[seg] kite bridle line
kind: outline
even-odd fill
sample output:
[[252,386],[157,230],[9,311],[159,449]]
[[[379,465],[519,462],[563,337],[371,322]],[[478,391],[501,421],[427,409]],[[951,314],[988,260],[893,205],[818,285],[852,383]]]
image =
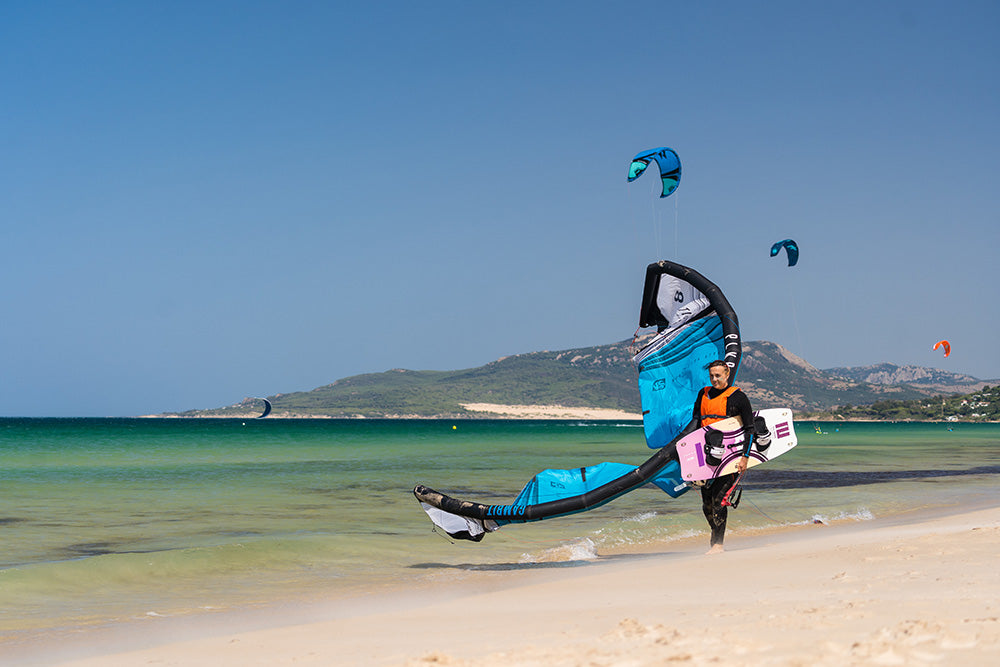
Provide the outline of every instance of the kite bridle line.
[[747,472],[745,469],[737,478],[724,496],[720,504],[723,507],[733,507],[734,509],[738,506],[742,493],[741,489],[737,492],[734,500],[730,502],[730,498],[733,493],[741,484]]
[[674,216],[675,220],[674,231],[674,256],[679,258],[679,243],[678,239],[679,219],[679,204],[676,189],[674,193]]
[[[740,501],[743,490],[739,489],[749,469],[745,468],[738,476],[721,501],[721,507],[731,507],[736,508]],[[749,441],[744,450],[745,454],[749,454],[750,450],[755,439],[755,434],[754,423],[743,428],[745,436]],[[736,492],[735,499],[731,501],[730,499],[734,492]]]

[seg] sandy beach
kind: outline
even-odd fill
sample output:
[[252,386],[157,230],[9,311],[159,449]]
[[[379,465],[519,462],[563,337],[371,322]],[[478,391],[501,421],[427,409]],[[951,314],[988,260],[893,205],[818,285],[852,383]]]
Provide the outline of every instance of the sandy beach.
[[976,663],[1000,655],[1000,582],[994,562],[1000,547],[1000,507],[944,515],[941,510],[886,520],[807,526],[768,533],[729,535],[726,554],[705,557],[703,539],[674,542],[657,552],[621,554],[592,561],[522,565],[498,562],[494,568],[425,563],[414,553],[415,567],[455,572],[454,580],[432,587],[387,591],[315,605],[149,621],[91,632],[51,645],[14,647],[14,664],[91,666],[126,665],[455,665],[488,667],[506,665],[661,665],[666,663],[768,665],[895,665]]
[[483,403],[465,403],[461,406],[470,412],[486,414],[491,418],[542,419],[590,419],[611,420],[615,419],[642,420],[641,414],[606,408],[592,408],[570,407],[555,405],[510,405]]

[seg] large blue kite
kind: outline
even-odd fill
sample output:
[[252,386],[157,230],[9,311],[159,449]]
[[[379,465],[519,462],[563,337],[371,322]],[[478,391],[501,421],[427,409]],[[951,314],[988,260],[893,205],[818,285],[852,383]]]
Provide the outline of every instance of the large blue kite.
[[670,148],[662,147],[639,152],[631,161],[627,179],[630,183],[643,174],[651,161],[655,161],[658,166],[662,183],[662,189],[661,198],[667,197],[675,191],[679,184],[681,176],[681,164],[677,153]]
[[572,514],[599,507],[650,482],[674,498],[691,488],[682,479],[675,445],[691,421],[693,405],[704,382],[707,363],[723,358],[732,370],[730,377],[734,379],[741,359],[741,343],[737,316],[720,289],[697,271],[665,260],[647,266],[640,316],[640,328],[655,326],[656,330],[635,354],[646,441],[657,452],[640,466],[609,462],[567,470],[549,469],[535,475],[510,505],[489,505],[453,498],[420,484],[412,491],[434,524],[455,538],[477,541],[507,523],[523,523]]

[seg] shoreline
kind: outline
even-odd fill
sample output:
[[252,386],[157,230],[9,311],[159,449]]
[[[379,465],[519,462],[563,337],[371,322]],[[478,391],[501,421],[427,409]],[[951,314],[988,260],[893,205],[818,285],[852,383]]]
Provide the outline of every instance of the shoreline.
[[[429,420],[470,419],[540,419],[626,420],[642,421],[641,414],[617,409],[593,407],[570,407],[559,405],[515,405],[480,403],[464,403],[460,406],[472,414],[451,414],[430,416],[413,414],[398,414],[374,417],[357,414],[349,416],[316,415],[312,414],[272,412],[269,418],[284,419],[356,420],[375,419],[412,419]],[[164,413],[151,415],[139,415],[133,418],[142,419],[256,419],[256,414],[236,415],[185,415],[174,413]]]
[[[516,405],[481,403],[464,403],[460,405],[472,414],[450,414],[429,416],[413,414],[398,414],[373,417],[359,414],[343,416],[272,412],[269,419],[364,420],[464,420],[468,419],[501,420],[565,420],[612,421],[619,420],[642,421],[642,414],[617,409],[594,407],[570,407],[559,405]],[[950,420],[946,419],[924,420],[839,419],[823,418],[795,413],[796,421],[832,423],[909,423],[953,425],[958,424],[997,424],[1000,420]],[[185,415],[174,413],[162,413],[124,418],[145,419],[233,419],[258,420],[256,413],[243,415]]]
[[646,550],[602,556],[596,560],[489,568],[467,566],[457,582],[396,587],[357,597],[339,597],[295,607],[285,601],[269,608],[124,623],[71,636],[59,650],[39,643],[15,646],[18,664],[87,666],[156,663],[181,665],[242,664],[461,665],[487,667],[515,664],[540,665],[619,664],[653,665],[676,659],[698,664],[718,660],[774,664],[915,663],[982,659],[1000,649],[1000,581],[992,574],[994,556],[1000,545],[1000,506],[949,507],[918,510],[873,521],[801,526],[727,536],[727,553],[705,558],[704,535],[652,546]]
[[491,415],[501,415],[516,419],[579,419],[602,420],[642,420],[642,415],[621,410],[604,408],[586,408],[568,407],[556,405],[512,405],[481,403],[462,403],[462,407],[471,412],[483,413]]

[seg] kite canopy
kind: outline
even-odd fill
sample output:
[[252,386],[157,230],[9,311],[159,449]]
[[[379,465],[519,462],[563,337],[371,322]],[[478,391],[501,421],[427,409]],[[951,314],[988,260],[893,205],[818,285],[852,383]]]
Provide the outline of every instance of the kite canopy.
[[944,357],[948,357],[950,355],[951,347],[949,341],[945,340],[942,340],[934,344],[933,349],[936,350],[940,347],[942,347],[944,352]]
[[412,491],[433,523],[454,538],[477,541],[505,524],[529,522],[586,511],[601,506],[644,485],[653,484],[674,498],[690,489],[682,478],[675,445],[690,422],[697,393],[707,382],[707,363],[722,358],[733,369],[732,380],[740,362],[741,348],[737,316],[719,288],[696,271],[666,260],[647,266],[640,318],[640,327],[657,326],[657,334],[635,355],[647,443],[658,450],[640,466],[609,462],[565,470],[549,469],[534,475],[510,505],[491,505],[456,499],[419,484]]
[[655,161],[658,166],[662,183],[662,191],[661,198],[667,197],[675,191],[679,184],[681,176],[681,166],[679,158],[675,151],[666,147],[653,149],[639,152],[631,161],[627,179],[630,183],[643,174],[651,161]]
[[260,419],[267,417],[270,413],[272,408],[270,401],[264,398],[259,398],[264,404],[264,412],[255,418]]
[[787,254],[788,264],[789,267],[793,266],[797,263],[799,256],[799,249],[797,243],[791,239],[785,239],[785,240],[774,243],[770,250],[770,256],[773,257],[777,255],[783,247],[785,249]]
[[722,358],[731,369],[730,384],[735,378],[741,358],[741,344],[738,320],[735,312],[720,289],[697,271],[669,261],[660,261],[647,267],[639,324],[640,328],[657,326],[657,333],[635,356],[646,439],[649,447],[660,448],[674,441],[691,420],[694,403],[700,390],[707,382],[707,366],[712,361]]

